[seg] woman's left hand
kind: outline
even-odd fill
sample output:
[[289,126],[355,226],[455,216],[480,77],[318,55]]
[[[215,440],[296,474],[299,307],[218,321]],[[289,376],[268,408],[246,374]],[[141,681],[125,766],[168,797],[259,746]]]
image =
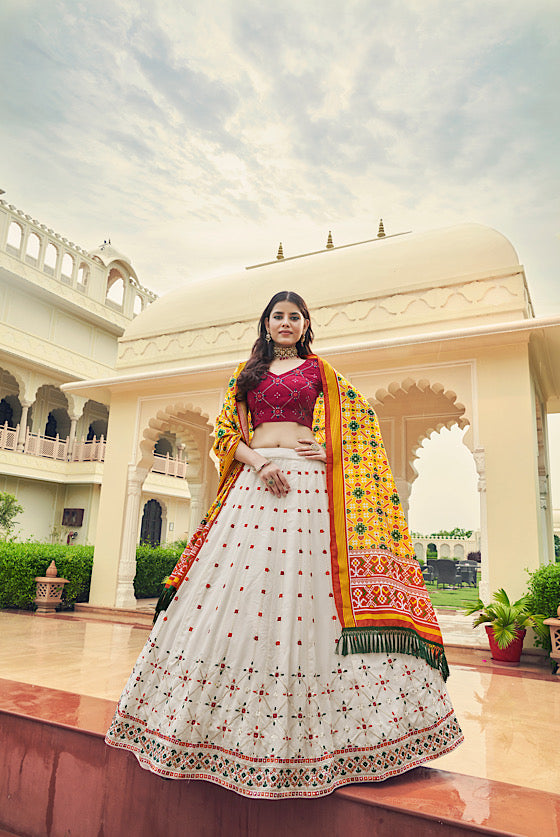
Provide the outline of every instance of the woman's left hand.
[[326,462],[326,451],[319,443],[314,440],[304,439],[297,439],[299,447],[295,448],[296,453],[301,456],[310,459]]

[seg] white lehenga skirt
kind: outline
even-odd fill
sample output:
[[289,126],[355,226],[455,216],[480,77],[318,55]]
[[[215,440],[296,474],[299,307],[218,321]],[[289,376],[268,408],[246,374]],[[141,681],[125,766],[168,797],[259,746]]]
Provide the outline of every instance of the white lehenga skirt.
[[267,798],[322,796],[347,783],[385,780],[452,750],[463,740],[441,673],[414,656],[382,653],[340,656],[334,650],[341,630],[335,609],[330,572],[328,501],[323,463],[302,459],[292,450],[261,451],[282,466],[292,486],[287,498],[275,498],[249,469],[244,467],[175,601],[158,619],[126,685],[106,739],[108,744],[132,751],[143,767],[170,779],[206,779],[247,796]]

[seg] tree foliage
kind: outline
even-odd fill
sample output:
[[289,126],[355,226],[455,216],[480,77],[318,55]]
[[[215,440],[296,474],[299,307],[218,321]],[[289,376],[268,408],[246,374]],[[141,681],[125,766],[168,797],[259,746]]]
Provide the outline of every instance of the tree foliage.
[[469,538],[472,536],[473,530],[467,530],[456,526],[453,530],[441,530],[437,532],[431,534],[430,537],[439,536],[448,537],[465,538]]
[[0,492],[0,529],[5,537],[9,537],[13,530],[16,524],[15,519],[19,514],[23,512],[23,507],[17,501],[15,496],[7,492]]

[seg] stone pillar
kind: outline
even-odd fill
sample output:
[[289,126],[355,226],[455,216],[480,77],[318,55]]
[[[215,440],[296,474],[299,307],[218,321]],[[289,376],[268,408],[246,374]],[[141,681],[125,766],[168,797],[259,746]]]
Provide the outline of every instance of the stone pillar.
[[477,448],[484,448],[484,468],[483,473],[486,502],[486,518],[480,521],[483,534],[482,552],[487,554],[487,576],[490,594],[503,587],[511,598],[517,599],[527,591],[527,569],[532,573],[545,559],[539,551],[539,520],[541,512],[539,504],[537,431],[534,389],[527,336],[523,335],[523,343],[486,349],[484,355],[477,359],[476,369],[478,399]]
[[201,520],[203,511],[202,508],[202,498],[203,488],[202,484],[193,484],[189,483],[189,489],[191,494],[190,507],[189,532],[189,539],[193,535]]
[[73,450],[76,436],[76,426],[80,416],[70,415],[71,423],[68,441],[68,460],[71,461],[72,459]]
[[17,452],[23,452],[27,429],[28,412],[32,402],[23,401],[21,402],[22,408],[22,412],[19,425],[19,431],[17,443]]
[[127,492],[117,580],[117,587],[114,606],[124,608],[134,608],[136,604],[133,583],[136,571],[136,548],[138,536],[138,526],[141,502],[142,487],[148,473],[147,468],[140,468],[135,465],[129,465],[128,469]]
[[479,596],[485,603],[489,602],[491,595],[488,580],[489,576],[488,567],[488,548],[487,525],[487,506],[486,485],[485,462],[485,452],[483,448],[478,448],[474,450],[473,455],[478,476],[478,482],[477,487],[479,492],[480,510],[480,542],[481,564],[481,577],[479,587]]

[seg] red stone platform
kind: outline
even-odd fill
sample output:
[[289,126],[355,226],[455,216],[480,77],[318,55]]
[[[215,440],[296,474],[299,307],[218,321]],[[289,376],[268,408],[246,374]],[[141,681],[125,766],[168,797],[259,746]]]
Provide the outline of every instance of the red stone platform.
[[385,837],[460,837],[470,834],[528,837],[557,837],[560,833],[560,795],[425,767],[379,784],[350,785],[318,800],[253,801],[204,781],[166,781],[140,768],[133,755],[106,746],[102,738],[114,711],[114,702],[0,679],[0,833],[22,837],[208,837],[296,837],[300,835],[351,835]]

